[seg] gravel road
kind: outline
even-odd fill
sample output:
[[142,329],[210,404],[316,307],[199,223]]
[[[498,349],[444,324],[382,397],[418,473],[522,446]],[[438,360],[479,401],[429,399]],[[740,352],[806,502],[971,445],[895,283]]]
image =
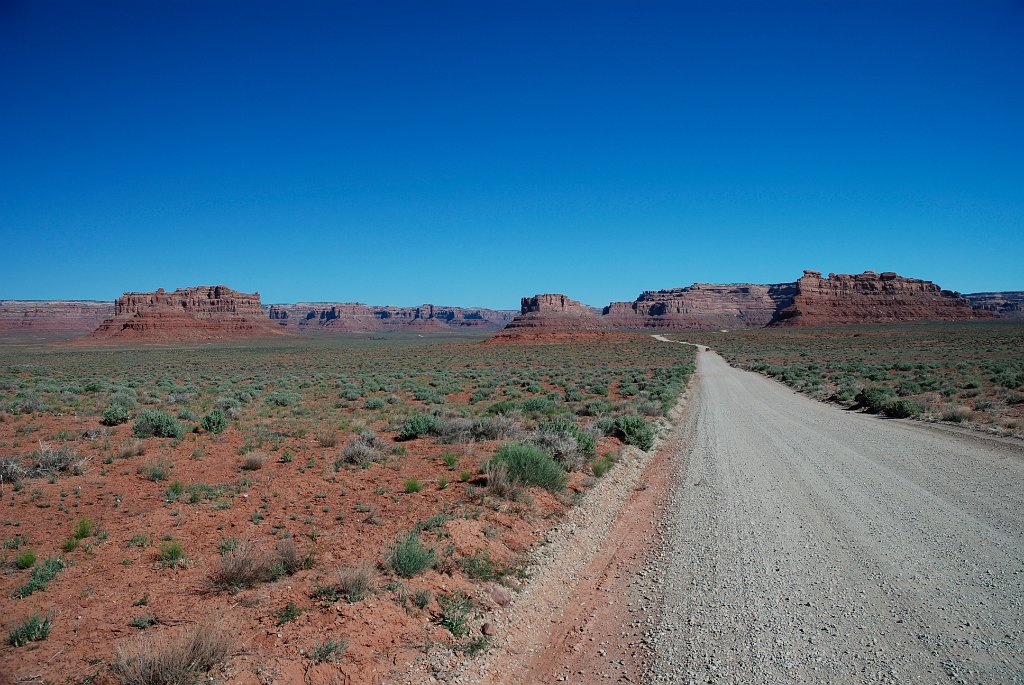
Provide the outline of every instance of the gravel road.
[[831,683],[1024,683],[1024,453],[1018,443],[947,431],[917,422],[882,419],[815,402],[761,376],[729,367],[717,354],[702,351],[698,363],[699,380],[679,457],[689,462],[666,513],[664,544],[649,573],[657,578],[660,605],[650,639],[656,651],[650,682],[768,683],[814,682]]

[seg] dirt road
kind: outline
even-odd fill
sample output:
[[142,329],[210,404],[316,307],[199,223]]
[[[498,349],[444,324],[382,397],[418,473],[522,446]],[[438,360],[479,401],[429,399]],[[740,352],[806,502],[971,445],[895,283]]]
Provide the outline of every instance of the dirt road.
[[653,562],[662,587],[652,637],[656,653],[649,682],[773,683],[814,682],[830,683],[931,682],[999,683],[1024,682],[1024,454],[1018,444],[946,431],[915,422],[881,419],[818,403],[761,376],[731,368],[715,353],[701,352],[698,365],[699,379],[686,430],[685,475],[669,504],[661,558]]

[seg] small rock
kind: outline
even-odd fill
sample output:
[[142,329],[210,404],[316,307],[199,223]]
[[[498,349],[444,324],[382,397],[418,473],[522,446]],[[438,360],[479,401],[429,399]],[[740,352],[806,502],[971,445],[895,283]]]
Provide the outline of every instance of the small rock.
[[486,636],[493,636],[496,631],[492,623],[486,621],[481,627],[481,633]]
[[495,603],[502,607],[506,606],[511,602],[512,596],[510,591],[506,588],[499,585],[496,585],[492,588],[491,595]]

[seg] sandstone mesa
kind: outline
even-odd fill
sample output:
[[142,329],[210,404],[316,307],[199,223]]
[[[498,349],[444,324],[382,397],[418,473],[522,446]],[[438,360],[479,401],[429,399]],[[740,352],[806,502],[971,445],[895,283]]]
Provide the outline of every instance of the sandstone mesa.
[[795,282],[772,284],[718,284],[696,283],[687,287],[645,291],[633,301],[613,302],[598,310],[561,294],[542,294],[522,298],[519,311],[423,304],[413,307],[368,305],[361,303],[309,302],[263,305],[258,293],[242,293],[223,285],[182,288],[173,291],[127,292],[113,303],[81,300],[0,300],[0,338],[31,340],[81,338],[81,344],[201,342],[294,334],[394,331],[506,331],[508,335],[536,337],[545,331],[596,332],[633,329],[682,330],[749,328],[772,326],[819,326],[916,321],[953,321],[989,318],[1024,320],[1024,291],[987,292],[961,295],[925,280],[903,277],[893,272],[827,275],[808,270]]

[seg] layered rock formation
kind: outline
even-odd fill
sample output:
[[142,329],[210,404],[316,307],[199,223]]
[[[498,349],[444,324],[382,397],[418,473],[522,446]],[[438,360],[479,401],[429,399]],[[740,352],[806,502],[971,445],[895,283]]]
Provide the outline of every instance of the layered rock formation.
[[965,294],[964,297],[976,311],[988,312],[1000,318],[1015,319],[1019,320],[1024,319],[1024,291],[1008,291],[1006,292],[988,292]]
[[604,308],[603,313],[609,325],[622,328],[701,329],[749,327],[761,327],[771,323],[778,311],[791,303],[795,292],[794,284],[759,285],[755,284],[695,284],[685,288],[644,292],[633,302],[614,302]]
[[[703,329],[724,329],[773,326],[814,326],[932,320],[960,320],[993,316],[984,308],[972,309],[971,304],[957,293],[945,290],[928,281],[902,277],[894,273],[831,274],[825,279],[817,271],[807,271],[794,283],[770,284],[696,284],[683,288],[643,292],[634,302],[612,302],[599,313],[563,295],[540,295],[522,300],[521,314],[509,324],[508,329],[587,330],[648,328],[668,330]],[[992,297],[984,307],[1012,313],[1017,301]]]
[[114,305],[110,302],[79,300],[51,300],[47,301],[25,300],[0,300],[0,337],[18,338],[56,339],[77,337],[91,332],[106,319],[113,315]]
[[268,317],[279,325],[306,332],[317,331],[375,331],[408,327],[434,329],[460,328],[487,329],[501,329],[513,319],[515,312],[477,308],[444,307],[427,304],[417,307],[372,306],[359,303],[299,303],[288,305],[271,305],[268,309]]
[[86,340],[90,342],[177,342],[200,341],[279,335],[285,333],[268,318],[260,302],[259,293],[241,293],[222,285],[186,288],[168,292],[160,289],[155,292],[128,292],[114,302],[114,316],[104,321]]
[[975,312],[967,300],[955,292],[942,289],[930,281],[902,277],[894,272],[877,273],[869,271],[859,274],[831,274],[825,279],[818,271],[804,271],[803,275],[796,283],[796,292],[791,303],[780,311],[771,325],[798,326],[814,326],[911,321],[943,321],[960,320],[990,316],[984,312]]
[[607,328],[608,324],[596,309],[584,305],[561,294],[539,294],[532,297],[522,297],[520,314],[508,324],[507,329],[587,330],[599,330]]

